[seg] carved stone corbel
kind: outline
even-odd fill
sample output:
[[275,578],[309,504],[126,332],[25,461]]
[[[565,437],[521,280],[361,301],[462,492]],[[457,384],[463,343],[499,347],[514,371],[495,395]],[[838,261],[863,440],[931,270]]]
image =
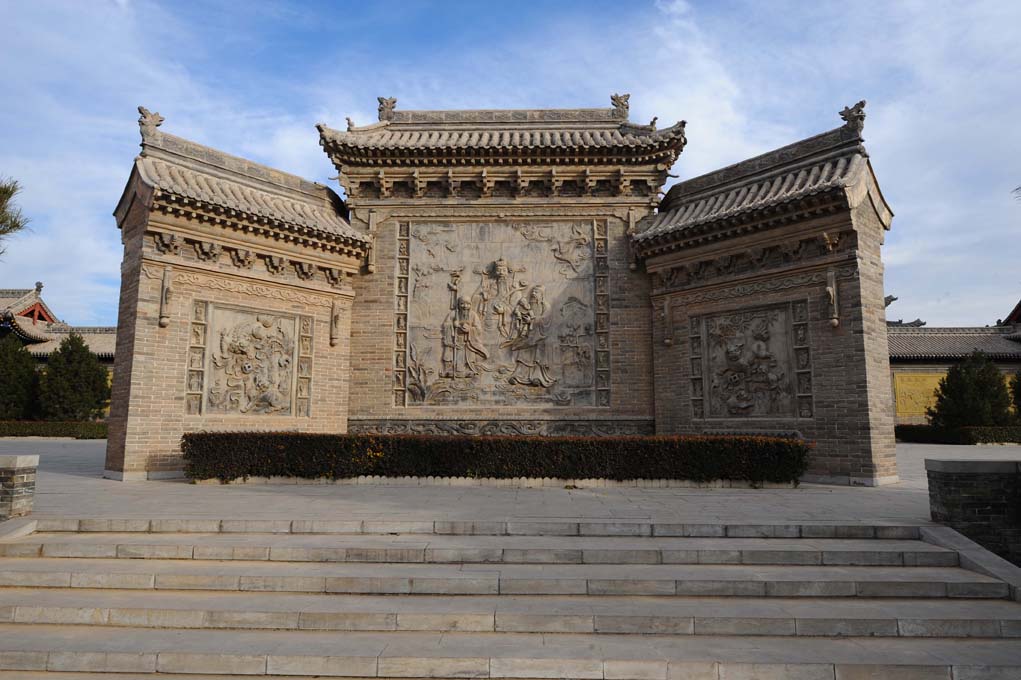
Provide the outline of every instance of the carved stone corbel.
[[297,261],[293,263],[296,272],[299,279],[304,280],[309,280],[313,278],[315,274],[315,265],[309,263]]
[[272,274],[282,274],[287,264],[287,259],[281,256],[269,255],[265,256],[266,270]]
[[250,269],[254,264],[256,257],[255,253],[253,251],[245,249],[234,249],[230,251],[230,256],[233,263],[237,268]]
[[418,169],[415,169],[412,174],[413,187],[415,199],[424,197],[427,187],[427,182],[421,175]]
[[377,182],[379,189],[380,198],[390,198],[392,194],[392,181],[387,178],[384,170],[379,170],[377,174]]
[[157,251],[162,254],[177,254],[179,251],[181,240],[176,234],[170,234],[162,232],[158,232],[154,234],[154,244]]
[[829,269],[827,272],[827,283],[826,288],[829,322],[832,328],[836,328],[840,325],[838,299],[838,287],[835,269]]
[[523,175],[520,169],[517,169],[515,173],[515,189],[518,196],[520,196],[526,193],[528,186],[528,180]]
[[820,237],[827,253],[833,253],[837,248],[841,239],[841,235],[838,233],[831,236],[827,233],[823,232]]
[[617,170],[616,179],[616,191],[619,196],[630,196],[630,191],[629,182],[625,172],[622,168]]
[[481,197],[488,198],[492,196],[495,184],[495,180],[489,175],[486,169],[482,169],[480,180],[481,192]]
[[460,189],[460,180],[456,179],[452,169],[448,169],[446,176],[446,181],[448,196],[451,197],[457,197]]
[[555,167],[550,172],[550,183],[552,196],[559,196],[561,188],[563,184],[563,177],[558,177]]
[[172,268],[168,266],[163,269],[160,298],[158,323],[159,327],[164,328],[168,327],[170,322],[170,312],[169,307],[172,296]]
[[213,262],[217,261],[222,251],[222,247],[219,243],[204,241],[198,241],[193,244],[197,255],[200,260]]
[[589,169],[585,168],[582,179],[583,190],[584,195],[592,195],[596,186],[596,180]]

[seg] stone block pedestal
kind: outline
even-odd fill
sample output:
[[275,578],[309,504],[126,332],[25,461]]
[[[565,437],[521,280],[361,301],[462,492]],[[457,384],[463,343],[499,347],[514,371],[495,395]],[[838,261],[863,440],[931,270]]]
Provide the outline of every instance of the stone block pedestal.
[[0,521],[28,514],[32,510],[36,479],[36,475],[39,459],[38,455],[0,455]]

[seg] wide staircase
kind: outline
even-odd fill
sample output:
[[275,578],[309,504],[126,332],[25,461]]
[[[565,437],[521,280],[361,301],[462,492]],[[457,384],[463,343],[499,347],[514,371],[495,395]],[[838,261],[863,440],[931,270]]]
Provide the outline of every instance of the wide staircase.
[[652,524],[638,522],[256,521],[74,519],[38,521],[36,533],[0,543],[0,678],[215,678],[251,675],[276,677],[453,678],[587,678],[630,680],[918,680],[1001,680],[1021,678],[1021,607],[1005,582],[961,567],[958,552],[923,541],[918,526]]

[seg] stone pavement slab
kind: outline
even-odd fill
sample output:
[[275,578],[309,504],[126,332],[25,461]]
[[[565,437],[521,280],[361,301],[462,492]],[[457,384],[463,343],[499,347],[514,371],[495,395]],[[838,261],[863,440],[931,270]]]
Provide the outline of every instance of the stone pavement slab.
[[875,488],[805,485],[797,489],[511,489],[468,487],[397,487],[264,485],[258,486],[199,486],[180,481],[119,482],[102,478],[105,442],[101,440],[0,439],[0,454],[41,455],[34,517],[277,519],[343,520],[358,519],[441,519],[483,521],[582,519],[704,523],[804,523],[817,522],[876,523],[929,523],[929,514],[923,462],[925,457],[1021,458],[1021,447],[967,447],[900,444],[897,449],[902,483]]

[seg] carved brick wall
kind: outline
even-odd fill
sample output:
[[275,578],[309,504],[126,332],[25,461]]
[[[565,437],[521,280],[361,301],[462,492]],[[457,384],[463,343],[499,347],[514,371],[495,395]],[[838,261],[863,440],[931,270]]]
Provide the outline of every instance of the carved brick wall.
[[[378,431],[385,421],[420,429],[430,422],[438,429],[476,429],[496,421],[514,429],[540,427],[561,420],[591,432],[621,432],[652,429],[651,326],[647,275],[629,270],[630,254],[625,236],[627,209],[583,205],[580,209],[502,208],[407,210],[407,216],[376,216],[375,271],[354,281],[358,301],[353,310],[352,429]],[[364,211],[353,213],[352,220],[369,222]]]
[[[180,439],[184,432],[199,430],[291,430],[333,432],[345,431],[348,399],[350,311],[353,295],[342,274],[330,282],[328,270],[322,269],[309,278],[292,264],[274,274],[273,257],[290,263],[302,258],[282,255],[238,257],[240,251],[257,252],[259,248],[198,248],[178,232],[184,225],[162,222],[125,228],[125,250],[114,389],[106,467],[108,476],[129,479],[181,474]],[[176,236],[174,247],[164,247],[170,236]]]
[[809,473],[811,479],[870,484],[891,480],[896,473],[892,455],[893,445],[889,378],[877,379],[875,367],[887,360],[881,265],[877,263],[881,226],[861,221],[846,213],[793,224],[770,232],[773,241],[744,247],[739,238],[660,258],[649,264],[653,274],[655,376],[657,433],[710,432],[798,433],[817,443]]

